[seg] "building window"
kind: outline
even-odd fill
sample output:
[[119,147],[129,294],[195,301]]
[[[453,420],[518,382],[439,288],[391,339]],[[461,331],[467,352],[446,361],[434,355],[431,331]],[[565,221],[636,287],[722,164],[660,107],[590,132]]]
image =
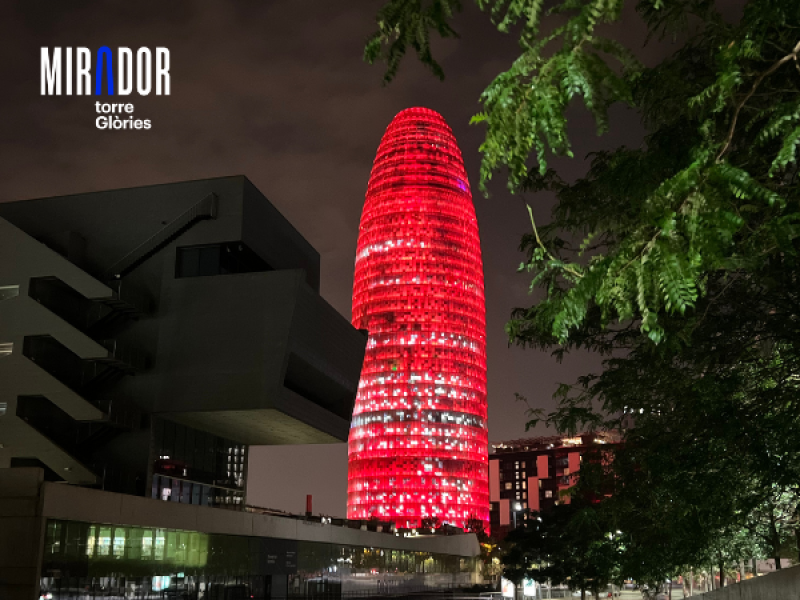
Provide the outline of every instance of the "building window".
[[505,489],[507,490],[511,490],[512,488],[512,484],[511,482],[507,482],[506,484],[505,482]]
[[13,351],[13,342],[7,343],[0,343],[0,358],[2,358],[11,355]]
[[113,556],[116,558],[120,558],[124,557],[125,549],[125,528],[115,528],[114,532],[113,545]]
[[273,269],[259,256],[241,242],[230,242],[226,243],[177,248],[175,278],[181,278],[268,271]]
[[13,285],[11,286],[0,286],[0,301],[6,300],[10,299],[19,295],[19,285]]
[[522,483],[522,488],[523,490],[526,489],[526,483],[524,480]]
[[552,498],[552,491],[550,490],[546,490],[545,493],[545,498]]
[[520,489],[520,482],[516,482],[516,489]]
[[112,530],[111,527],[100,527],[96,542],[97,548],[97,556],[106,556],[110,555],[111,547],[111,534]]
[[93,525],[89,527],[87,538],[86,551],[86,555],[90,557],[94,556],[94,551],[96,543],[96,531],[97,527]]
[[518,471],[516,474],[516,479],[519,479],[520,478],[520,474]]
[[6,414],[8,405],[7,404],[6,402],[0,402],[0,416],[2,416]]
[[524,461],[521,462],[521,466],[524,470],[526,467],[526,462]]

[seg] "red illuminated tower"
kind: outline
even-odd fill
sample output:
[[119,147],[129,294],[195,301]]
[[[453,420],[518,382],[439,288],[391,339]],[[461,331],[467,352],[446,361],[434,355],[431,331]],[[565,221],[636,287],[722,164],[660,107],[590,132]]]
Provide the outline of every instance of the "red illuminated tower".
[[370,331],[349,438],[348,518],[393,520],[399,528],[419,527],[424,517],[438,517],[440,521],[462,527],[471,516],[489,522],[484,281],[478,227],[462,157],[451,130],[440,114],[422,107],[401,111],[390,124],[381,141],[372,170],[361,219],[356,258],[352,313],[354,326]]

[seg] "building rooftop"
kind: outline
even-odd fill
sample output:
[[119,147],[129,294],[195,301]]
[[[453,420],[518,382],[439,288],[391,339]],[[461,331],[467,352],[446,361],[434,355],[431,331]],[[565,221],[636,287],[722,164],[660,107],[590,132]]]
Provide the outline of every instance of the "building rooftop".
[[612,444],[620,442],[620,435],[616,432],[584,432],[574,435],[563,435],[543,436],[517,439],[498,443],[491,446],[493,453],[499,453],[529,451],[539,451],[557,448],[564,448],[597,444]]

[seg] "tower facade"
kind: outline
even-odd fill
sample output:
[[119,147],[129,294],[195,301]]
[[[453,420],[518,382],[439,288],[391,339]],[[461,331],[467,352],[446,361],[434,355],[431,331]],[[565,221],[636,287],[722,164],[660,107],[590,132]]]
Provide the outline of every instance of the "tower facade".
[[463,527],[472,517],[489,522],[484,280],[477,222],[462,157],[451,130],[440,114],[422,107],[401,111],[390,124],[381,141],[372,170],[360,224],[355,267],[352,316],[354,326],[368,330],[369,336],[349,437],[348,518],[355,519],[381,518],[394,521],[398,528],[418,528],[424,518],[438,518],[440,522]]

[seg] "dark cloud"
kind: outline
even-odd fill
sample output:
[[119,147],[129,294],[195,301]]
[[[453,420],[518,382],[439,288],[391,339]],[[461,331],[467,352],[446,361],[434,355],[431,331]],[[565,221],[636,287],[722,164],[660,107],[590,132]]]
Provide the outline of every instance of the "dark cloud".
[[[448,76],[441,84],[412,59],[402,66],[398,80],[388,87],[381,86],[382,69],[361,62],[362,42],[372,31],[377,1],[286,0],[137,2],[20,0],[0,6],[0,67],[4,92],[0,97],[0,201],[245,173],[322,253],[322,294],[342,313],[349,316],[357,228],[369,172],[381,135],[395,113],[417,104],[439,110],[450,123],[461,146],[472,185],[476,191],[482,129],[467,125],[483,87],[518,53],[513,37],[500,35],[471,4],[457,24],[463,39],[435,44]],[[526,276],[517,274],[519,237],[530,227],[521,200],[505,193],[500,175],[490,200],[474,194],[485,261],[488,325],[490,438],[498,440],[524,436],[524,406],[514,402],[514,392],[520,392],[537,406],[550,407],[557,382],[570,380],[599,364],[597,358],[581,354],[558,365],[545,353],[508,347],[503,328],[512,307],[530,303]],[[172,96],[131,97],[138,117],[152,119],[153,130],[134,132],[96,130],[93,97],[39,97],[39,47],[44,46],[97,46],[166,46],[171,50]],[[250,468],[250,502],[302,512],[305,493],[314,493],[316,511],[344,514],[346,482],[346,448],[254,448]],[[621,109],[613,113],[614,135],[598,140],[588,114],[576,108],[571,115],[577,155],[623,142],[636,145],[642,139],[636,116]],[[638,45],[644,32],[632,14],[617,29]],[[586,167],[582,160],[556,162],[567,177],[577,177]],[[537,218],[546,221],[553,198],[533,197]],[[642,56],[650,60],[668,51],[660,46]]]

